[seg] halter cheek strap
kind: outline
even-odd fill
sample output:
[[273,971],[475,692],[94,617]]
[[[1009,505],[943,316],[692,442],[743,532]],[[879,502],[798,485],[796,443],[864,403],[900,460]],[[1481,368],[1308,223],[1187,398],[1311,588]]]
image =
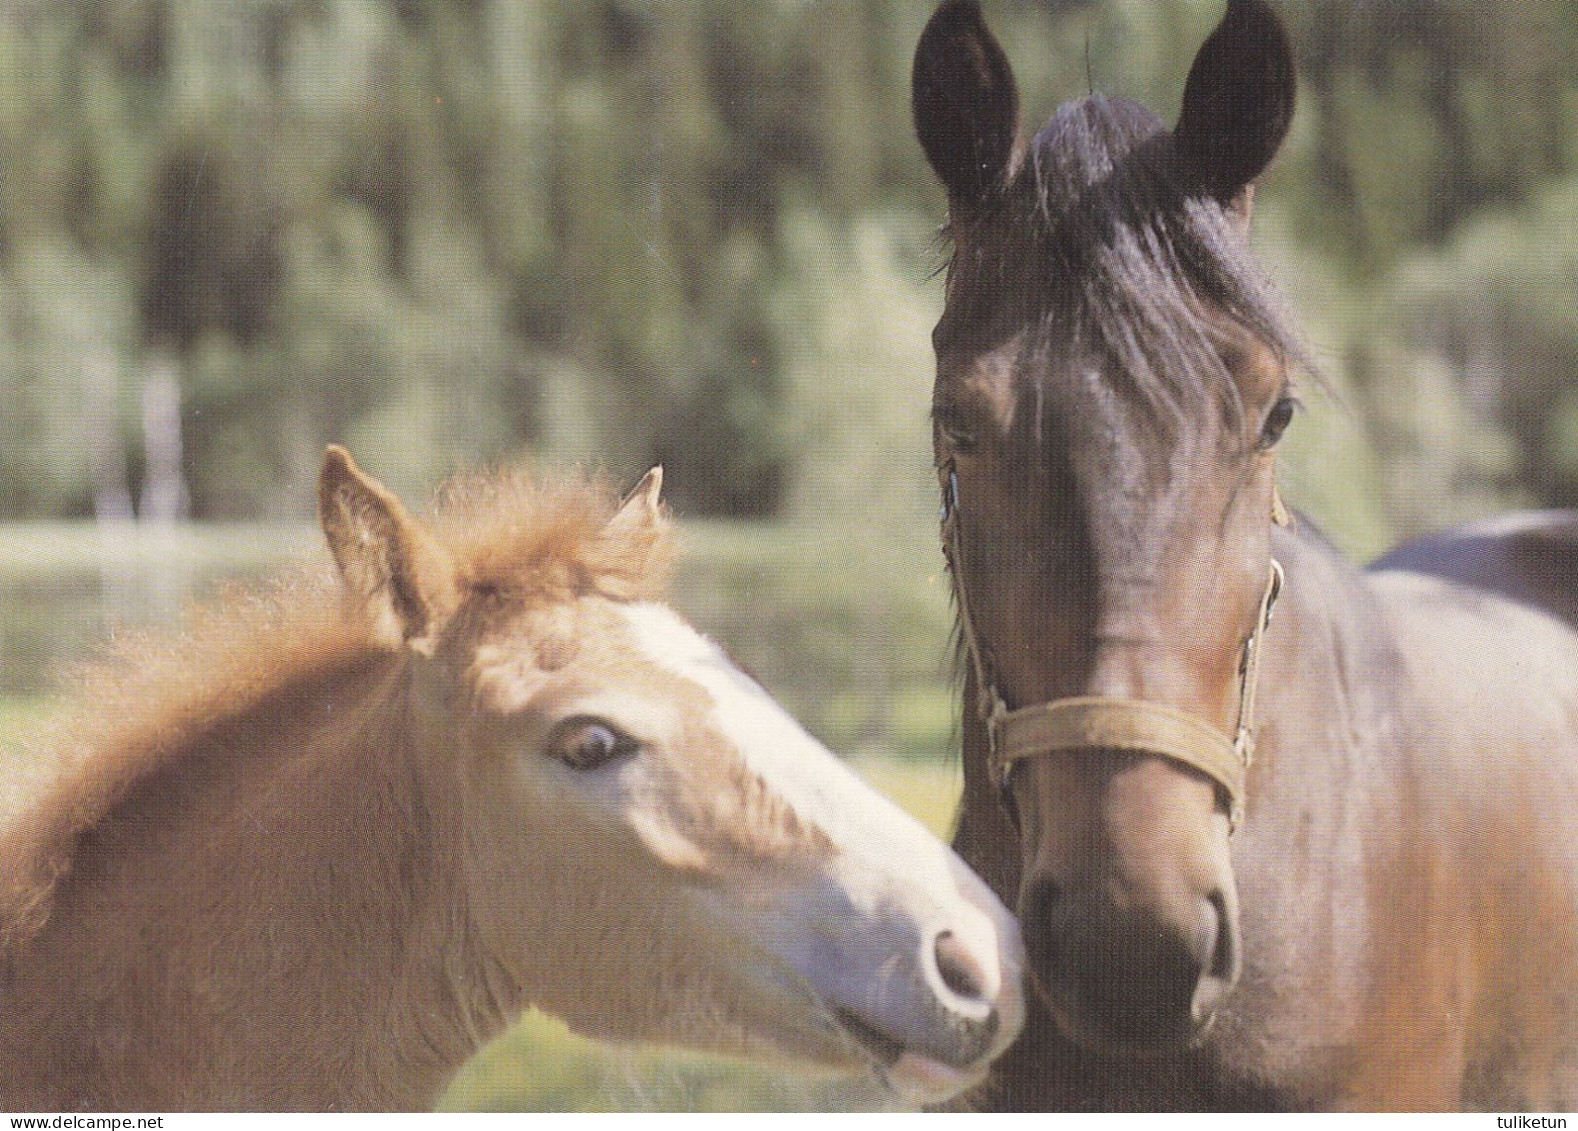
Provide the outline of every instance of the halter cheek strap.
[[1236,829],[1245,811],[1247,771],[1253,759],[1260,642],[1283,581],[1281,565],[1273,559],[1255,630],[1244,645],[1240,670],[1239,719],[1232,738],[1193,713],[1149,701],[1112,697],[1075,697],[1008,711],[998,698],[988,722],[994,775],[1004,787],[1015,764],[1029,757],[1084,750],[1115,750],[1160,755],[1199,771],[1226,790],[1231,822]]
[[[1161,704],[1125,698],[1088,696],[1062,699],[1009,711],[992,680],[959,571],[958,480],[950,465],[942,516],[944,549],[955,578],[962,631],[980,697],[979,709],[989,731],[989,767],[1013,815],[1008,787],[1014,765],[1028,758],[1090,750],[1115,750],[1160,755],[1205,774],[1227,793],[1231,825],[1236,829],[1245,811],[1247,771],[1253,759],[1261,644],[1285,577],[1280,563],[1272,559],[1253,631],[1243,645],[1239,668],[1239,705],[1237,725],[1231,737],[1194,714]],[[1271,516],[1278,525],[1287,526],[1292,520],[1275,491]]]

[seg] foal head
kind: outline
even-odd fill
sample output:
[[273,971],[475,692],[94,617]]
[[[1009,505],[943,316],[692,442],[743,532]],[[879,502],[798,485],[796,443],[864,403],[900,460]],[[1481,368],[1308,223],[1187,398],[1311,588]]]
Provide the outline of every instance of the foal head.
[[583,1033],[608,1040],[647,1041],[880,1070],[899,1090],[934,1100],[972,1082],[1015,1035],[1021,1018],[1017,929],[1011,916],[950,851],[839,763],[713,645],[652,597],[667,540],[655,470],[616,511],[583,487],[556,498],[497,478],[455,490],[432,530],[412,519],[394,497],[331,448],[321,476],[320,516],[354,608],[386,646],[404,656],[399,671],[420,759],[460,813],[456,835],[465,926],[485,961],[491,993],[557,1014]]
[[[1017,138],[1018,101],[1011,69],[973,1],[949,0],[930,21],[914,61],[914,114],[921,143],[948,192],[954,256],[935,344],[934,438],[967,648],[978,658],[971,676],[1004,711],[1074,700],[1056,751],[999,766],[1022,831],[1019,909],[1036,980],[1066,1033],[1097,1048],[1160,1048],[1197,1039],[1240,968],[1237,907],[1228,846],[1237,786],[1144,738],[1101,735],[1174,727],[1233,737],[1241,712],[1240,663],[1267,596],[1274,448],[1293,411],[1286,359],[1295,347],[1245,249],[1251,185],[1279,148],[1292,113],[1294,72],[1285,34],[1264,0],[1235,0],[1195,61],[1175,129],[1134,103],[1095,95],[1063,106],[1027,144]],[[1069,738],[1067,721],[1080,711],[1085,738]]]

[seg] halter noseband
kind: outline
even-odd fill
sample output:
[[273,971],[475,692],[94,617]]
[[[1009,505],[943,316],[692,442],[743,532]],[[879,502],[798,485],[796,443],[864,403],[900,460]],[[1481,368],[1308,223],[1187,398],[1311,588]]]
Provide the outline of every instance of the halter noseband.
[[[1009,789],[1013,766],[1027,758],[1084,750],[1117,750],[1162,756],[1202,772],[1226,791],[1232,828],[1238,827],[1245,810],[1247,772],[1254,755],[1255,711],[1262,639],[1284,580],[1283,566],[1273,557],[1255,626],[1242,648],[1239,667],[1239,710],[1235,734],[1231,737],[1196,715],[1166,705],[1125,698],[1094,696],[1066,698],[1009,711],[989,671],[986,654],[979,640],[960,568],[959,493],[957,475],[950,462],[942,516],[943,548],[954,576],[963,638],[974,670],[981,716],[987,727],[989,768],[1017,827]],[[1290,517],[1274,492],[1272,519],[1280,526],[1290,525]]]

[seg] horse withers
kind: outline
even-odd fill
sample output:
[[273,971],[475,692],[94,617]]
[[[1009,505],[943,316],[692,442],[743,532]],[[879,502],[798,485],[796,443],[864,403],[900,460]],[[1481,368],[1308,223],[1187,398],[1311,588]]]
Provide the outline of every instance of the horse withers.
[[1021,1024],[1020,943],[1014,918],[958,858],[822,748],[717,648],[656,599],[669,546],[656,471],[619,507],[587,483],[538,483],[518,472],[455,485],[430,524],[421,522],[335,448],[321,472],[321,518],[340,578],[304,579],[196,613],[183,634],[139,644],[87,677],[76,721],[61,737],[59,781],[0,840],[0,1108],[15,1110],[355,1109],[427,1107],[477,1047],[535,1005],[594,1038],[656,1042],[882,1074],[903,1095],[934,1100],[977,1080]]
[[1296,76],[1288,36],[1265,0],[1234,0],[1194,60],[1175,127],[1130,101],[1095,94],[1064,105],[1031,139],[1020,137],[1013,71],[974,1],[948,0],[931,19],[914,58],[916,132],[947,193],[953,254],[935,334],[934,442],[965,664],[965,795],[955,846],[1020,913],[1036,992],[1025,1033],[973,1101],[1002,1108],[1549,1108],[1578,1104],[1578,634],[1558,617],[1476,587],[1405,570],[1360,573],[1283,510],[1273,484],[1276,444],[1295,414],[1303,351],[1280,300],[1247,251],[1253,185],[1280,147],[1294,112]]

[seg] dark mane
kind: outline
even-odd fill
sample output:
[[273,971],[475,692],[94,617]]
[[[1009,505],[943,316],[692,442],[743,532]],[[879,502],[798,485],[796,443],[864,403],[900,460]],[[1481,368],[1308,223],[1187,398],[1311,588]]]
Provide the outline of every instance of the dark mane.
[[1041,349],[1054,356],[1084,356],[1104,365],[1108,379],[1131,382],[1167,435],[1212,404],[1236,415],[1236,390],[1218,351],[1201,330],[1201,311],[1214,308],[1235,320],[1301,369],[1312,370],[1280,294],[1249,253],[1234,216],[1219,202],[1188,192],[1172,135],[1152,112],[1127,100],[1096,95],[1064,104],[1030,142],[998,198],[951,230],[955,254],[948,270],[948,304],[938,335],[942,345],[954,334],[1006,335],[1028,325],[1036,328]]

